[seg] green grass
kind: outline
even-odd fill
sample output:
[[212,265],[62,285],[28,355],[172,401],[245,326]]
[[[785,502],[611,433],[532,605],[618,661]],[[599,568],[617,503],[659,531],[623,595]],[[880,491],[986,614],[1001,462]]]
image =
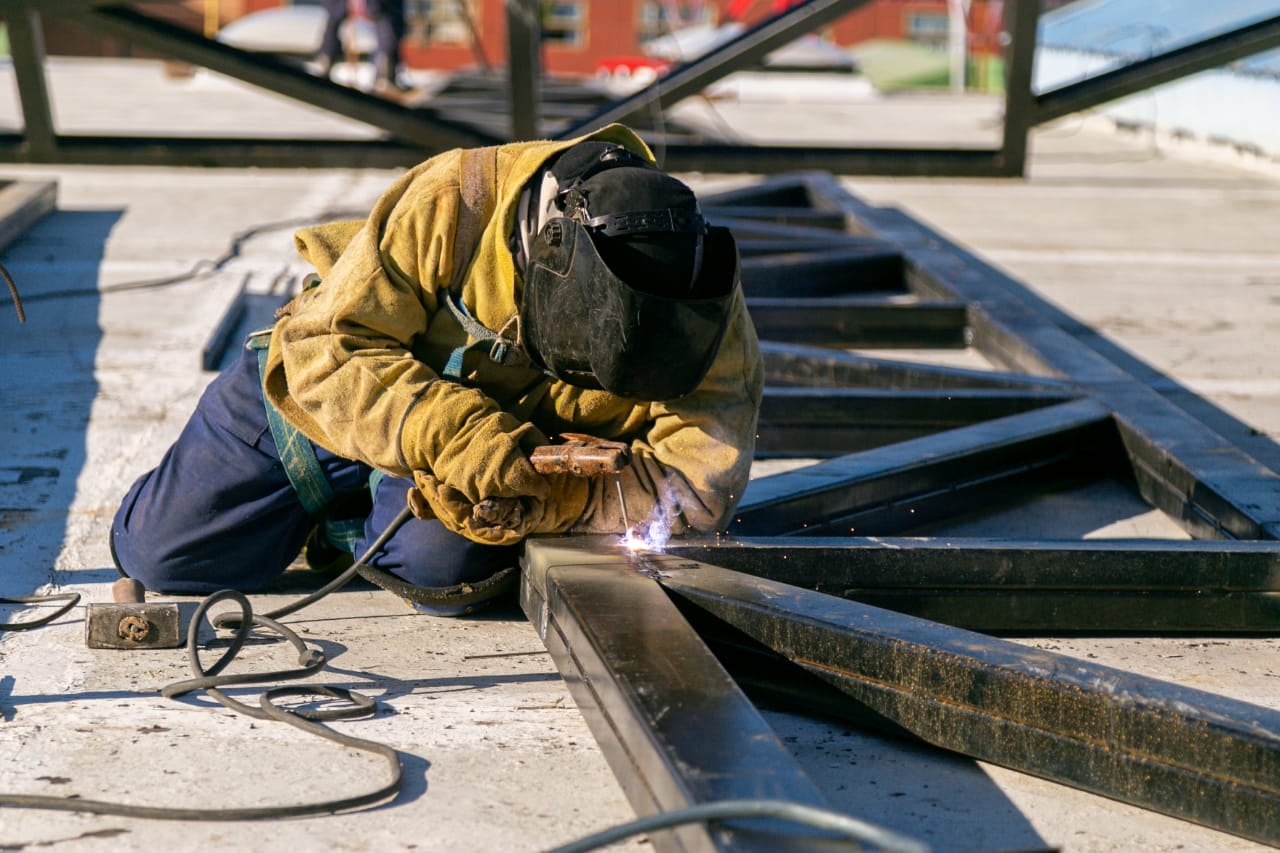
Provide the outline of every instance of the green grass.
[[[879,91],[892,91],[948,87],[950,83],[949,57],[945,51],[902,40],[872,39],[854,46],[850,50],[862,72]],[[999,58],[970,57],[967,86],[970,91],[998,92],[1003,90],[1003,65]]]
[[948,57],[945,52],[928,48],[908,41],[881,39],[872,39],[854,46],[850,51],[864,74],[878,90],[887,91],[912,88],[947,86],[949,81]]

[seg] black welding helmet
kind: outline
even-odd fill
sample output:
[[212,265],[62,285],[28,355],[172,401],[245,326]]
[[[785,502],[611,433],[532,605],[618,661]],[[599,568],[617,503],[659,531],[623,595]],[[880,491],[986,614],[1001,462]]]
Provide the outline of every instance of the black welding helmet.
[[521,343],[534,362],[555,378],[580,387],[608,390],[621,396],[643,400],[670,400],[693,392],[711,367],[724,334],[738,281],[738,250],[728,229],[709,226],[702,217],[692,190],[621,146],[588,141],[568,150],[551,168],[559,186],[553,208],[530,248],[520,312]]

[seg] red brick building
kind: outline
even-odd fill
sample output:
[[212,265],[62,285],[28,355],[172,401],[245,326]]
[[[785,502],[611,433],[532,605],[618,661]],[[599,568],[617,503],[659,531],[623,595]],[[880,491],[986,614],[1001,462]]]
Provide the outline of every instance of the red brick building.
[[[604,58],[639,55],[643,40],[669,32],[672,27],[715,24],[736,18],[752,24],[797,0],[543,0],[544,69],[559,74],[594,74]],[[503,64],[506,51],[506,0],[406,0],[408,34],[402,49],[410,67],[445,69]],[[822,30],[837,45],[850,46],[872,38],[909,40],[941,48],[946,43],[948,28],[947,0],[873,0]],[[187,0],[176,4],[147,4],[145,11],[208,32],[254,12],[290,4],[290,0]],[[46,47],[51,54],[130,55],[137,53],[130,46],[86,32],[51,16],[46,21]],[[998,53],[1002,0],[972,0],[968,24],[970,51],[977,55]],[[292,0],[300,5],[308,5],[307,0]]]
[[[551,0],[543,6],[544,62],[548,71],[566,74],[593,74],[604,58],[640,54],[642,42],[678,26],[717,24],[731,19],[736,11],[745,23],[754,23],[787,5],[787,0],[760,0],[745,3],[735,0]],[[480,53],[498,65],[506,52],[505,0],[467,0],[471,21],[479,37],[479,47],[472,45],[468,23],[455,0],[407,0],[411,31],[404,47],[407,62],[416,67],[451,68],[475,64]],[[947,0],[874,0],[823,30],[837,45],[848,46],[873,38],[906,39],[940,47],[946,44],[948,28]],[[974,51],[997,50],[1002,0],[972,0],[970,19],[970,46]],[[242,0],[246,3],[276,5],[269,0]]]

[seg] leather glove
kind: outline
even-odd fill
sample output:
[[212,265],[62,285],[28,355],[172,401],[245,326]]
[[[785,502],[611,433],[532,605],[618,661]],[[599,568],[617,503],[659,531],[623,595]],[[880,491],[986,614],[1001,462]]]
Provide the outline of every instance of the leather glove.
[[[410,411],[401,432],[401,450],[407,466],[414,472],[425,472],[433,482],[447,486],[471,507],[488,498],[520,498],[540,502],[550,496],[550,483],[533,469],[526,454],[537,447],[548,443],[546,436],[537,428],[500,409],[494,401],[480,391],[443,380],[430,383]],[[440,492],[438,486],[423,491]]]
[[473,504],[463,493],[440,481],[428,472],[417,470],[414,474],[415,488],[409,491],[409,503],[415,515],[421,518],[436,518],[448,529],[478,543],[493,545],[516,544],[534,528],[543,511],[544,502],[532,498],[510,497],[490,497]]

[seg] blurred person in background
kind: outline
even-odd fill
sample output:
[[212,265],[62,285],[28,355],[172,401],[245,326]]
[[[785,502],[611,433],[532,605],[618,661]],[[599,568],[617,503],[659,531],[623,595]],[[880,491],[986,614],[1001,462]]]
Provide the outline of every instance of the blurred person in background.
[[341,35],[342,26],[347,19],[365,18],[373,23],[376,34],[376,44],[373,60],[375,71],[374,91],[380,93],[399,93],[407,89],[400,77],[401,66],[400,47],[406,31],[404,0],[324,0],[328,16],[315,66],[317,73],[323,76],[329,76],[334,65],[342,59],[344,53]]

